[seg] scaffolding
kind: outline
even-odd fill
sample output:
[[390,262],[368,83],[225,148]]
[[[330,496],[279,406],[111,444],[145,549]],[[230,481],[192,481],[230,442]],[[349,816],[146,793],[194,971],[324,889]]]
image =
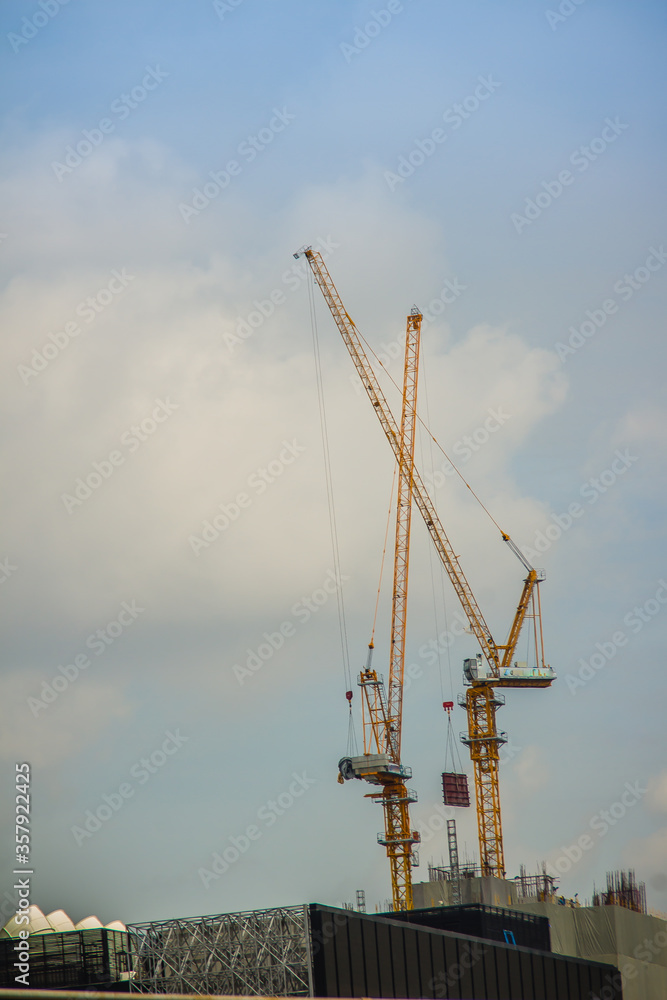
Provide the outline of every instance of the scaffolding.
[[520,864],[520,875],[514,878],[518,901],[535,900],[542,902],[555,902],[556,892],[555,879],[547,874],[545,863],[543,861],[541,873],[528,875],[524,864]]
[[259,996],[312,996],[312,971],[308,909],[305,905],[129,925],[135,948],[135,977],[131,983],[131,992],[165,994],[178,993]]
[[461,905],[461,894],[460,871],[457,834],[456,829],[456,820],[447,820],[447,827],[448,845],[450,865],[450,871],[452,875],[452,905]]
[[593,906],[607,906],[616,905],[643,914],[647,914],[646,893],[645,883],[637,884],[634,870],[606,872],[607,889],[603,892],[597,892],[594,887]]
[[429,882],[447,881],[451,882],[482,877],[482,870],[479,866],[469,862],[459,863],[458,867],[454,869],[441,866],[436,866],[429,864],[428,868],[429,876]]

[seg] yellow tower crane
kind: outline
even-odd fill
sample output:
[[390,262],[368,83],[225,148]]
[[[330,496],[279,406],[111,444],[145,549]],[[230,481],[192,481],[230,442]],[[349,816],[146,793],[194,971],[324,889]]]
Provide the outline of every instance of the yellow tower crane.
[[[545,577],[533,568],[507,533],[501,531],[501,536],[524,566],[527,574],[506,643],[501,646],[495,642],[461,567],[418,470],[413,465],[412,494],[481,650],[475,657],[464,660],[464,681],[468,687],[465,700],[469,732],[464,740],[469,748],[474,771],[481,871],[483,875],[505,876],[505,867],[499,789],[499,748],[506,740],[506,734],[497,730],[496,710],[504,704],[504,696],[493,689],[500,687],[533,688],[550,686],[556,675],[544,660],[539,584]],[[403,458],[403,447],[398,426],[363,348],[359,333],[347,312],[320,253],[304,246],[294,257],[305,256],[341,334],[391,447],[400,469]],[[514,661],[518,639],[527,618],[533,620],[535,665]]]
[[379,843],[385,846],[391,869],[393,911],[413,909],[411,868],[418,862],[412,846],[420,840],[418,832],[411,829],[408,804],[416,800],[416,794],[405,786],[412,772],[401,763],[402,716],[410,540],[416,421],[416,403],[421,326],[422,316],[415,307],[407,318],[406,344],[401,424],[399,436],[398,481],[388,695],[381,680],[371,666],[373,645],[371,641],[366,668],[360,672],[359,683],[362,693],[364,756],[355,758],[345,757],[339,763],[339,781],[355,777],[383,787],[382,791],[369,793],[369,797],[381,802],[384,810],[384,834],[378,836]]

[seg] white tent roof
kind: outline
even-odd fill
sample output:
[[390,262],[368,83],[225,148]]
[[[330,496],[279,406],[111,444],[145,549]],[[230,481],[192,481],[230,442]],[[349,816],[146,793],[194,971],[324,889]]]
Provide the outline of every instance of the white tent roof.
[[4,937],[8,936],[13,938],[18,937],[20,930],[26,930],[31,934],[40,934],[52,932],[54,929],[49,922],[47,918],[37,906],[31,905],[28,911],[28,921],[17,922],[17,918],[16,914],[9,919],[2,929],[1,935]]
[[126,926],[120,921],[116,920],[106,925],[102,925],[101,921],[95,916],[89,916],[80,921],[75,925],[69,916],[62,910],[54,910],[46,916],[36,905],[30,905],[28,912],[29,921],[17,923],[16,915],[12,916],[0,931],[0,938],[17,938],[21,930],[27,930],[30,935],[59,932],[60,933],[86,929],[106,927],[112,930],[127,931]]
[[48,914],[46,918],[55,932],[63,932],[73,930],[75,929],[74,924],[68,915],[62,910],[55,910]]

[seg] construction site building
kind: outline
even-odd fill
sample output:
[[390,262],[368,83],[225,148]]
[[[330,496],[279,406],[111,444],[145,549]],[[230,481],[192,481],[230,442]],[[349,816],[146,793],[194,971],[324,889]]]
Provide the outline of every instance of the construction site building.
[[[509,880],[480,876],[460,868],[458,875],[458,894],[463,904],[480,904],[546,917],[549,922],[552,951],[557,954],[579,957],[615,966],[621,975],[624,1000],[665,1000],[667,996],[667,921],[641,911],[643,894],[630,878],[624,881],[610,872],[607,892],[594,894],[595,905],[584,906],[558,895],[554,888],[554,880],[544,874]],[[428,870],[432,881],[413,885],[415,907],[450,907],[457,895],[455,880],[448,869],[432,867]],[[613,899],[610,906],[605,899]]]
[[[282,996],[410,998],[489,1000],[586,1000],[601,995],[607,1000],[622,1000],[623,992],[614,982],[619,972],[611,965],[552,953],[548,948],[527,947],[518,943],[524,935],[541,933],[540,943],[546,944],[544,920],[524,914],[461,914],[460,926],[474,924],[479,934],[460,933],[437,926],[437,915],[412,912],[408,921],[404,914],[374,915],[315,904],[301,906],[129,925],[136,952],[130,990],[156,994],[183,993]],[[497,933],[504,922],[510,929],[506,937]]]

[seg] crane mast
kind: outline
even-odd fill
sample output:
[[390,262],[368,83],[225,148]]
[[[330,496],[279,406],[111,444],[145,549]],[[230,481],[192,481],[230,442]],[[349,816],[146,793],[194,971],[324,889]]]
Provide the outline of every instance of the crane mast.
[[[469,732],[464,742],[468,745],[474,770],[481,869],[484,875],[505,876],[498,772],[500,747],[506,740],[506,735],[496,729],[496,711],[504,702],[504,697],[494,691],[495,687],[549,687],[556,674],[544,662],[539,585],[543,578],[527,561],[509,535],[503,532],[501,536],[528,571],[506,643],[501,645],[496,644],[441,523],[434,505],[418,471],[413,464],[412,479],[412,494],[446,572],[452,584],[481,650],[477,657],[464,661],[464,681],[469,686],[465,700]],[[320,253],[308,246],[295,253],[295,257],[305,256],[341,334],[391,447],[400,470],[404,462],[403,440],[393,415],[363,348],[358,331],[346,310]],[[530,669],[527,664],[512,663],[521,630],[527,618],[533,618],[537,667]],[[389,710],[383,705],[380,688],[375,687],[373,702],[377,717]],[[367,698],[369,713],[372,699]],[[363,776],[349,773],[345,777]]]
[[[408,578],[416,422],[416,404],[421,325],[422,316],[415,307],[407,319],[403,396],[400,436],[401,449],[399,466],[394,563],[386,744],[386,751],[394,764],[401,764],[402,715],[408,587]],[[392,899],[394,911],[413,909],[412,878],[411,869],[416,860],[412,845],[419,841],[419,835],[410,828],[409,803],[416,798],[407,788],[402,778],[393,777],[383,787],[382,797],[385,825],[384,845],[390,861],[392,882]]]
[[[360,672],[359,684],[363,693],[364,759],[347,758],[341,772],[344,777],[363,777],[372,784],[383,786],[381,791],[369,793],[369,797],[382,803],[384,814],[384,834],[379,835],[378,842],[385,847],[391,868],[392,904],[394,911],[413,909],[411,867],[418,862],[412,846],[420,841],[419,834],[411,829],[408,805],[417,798],[404,782],[412,773],[401,765],[402,713],[412,500],[416,422],[416,403],[422,314],[414,307],[407,321],[402,411],[399,441],[399,466],[393,578],[389,681],[387,695],[381,680],[371,666],[373,646],[371,641],[366,669]],[[373,757],[374,762],[370,770],[367,765]]]
[[408,587],[408,578],[416,422],[416,408],[420,339],[422,316],[415,306],[407,319],[406,346],[402,411],[400,435],[401,449],[401,458],[399,466],[392,609],[388,711],[388,751],[396,762],[400,761],[402,726],[402,714]]

